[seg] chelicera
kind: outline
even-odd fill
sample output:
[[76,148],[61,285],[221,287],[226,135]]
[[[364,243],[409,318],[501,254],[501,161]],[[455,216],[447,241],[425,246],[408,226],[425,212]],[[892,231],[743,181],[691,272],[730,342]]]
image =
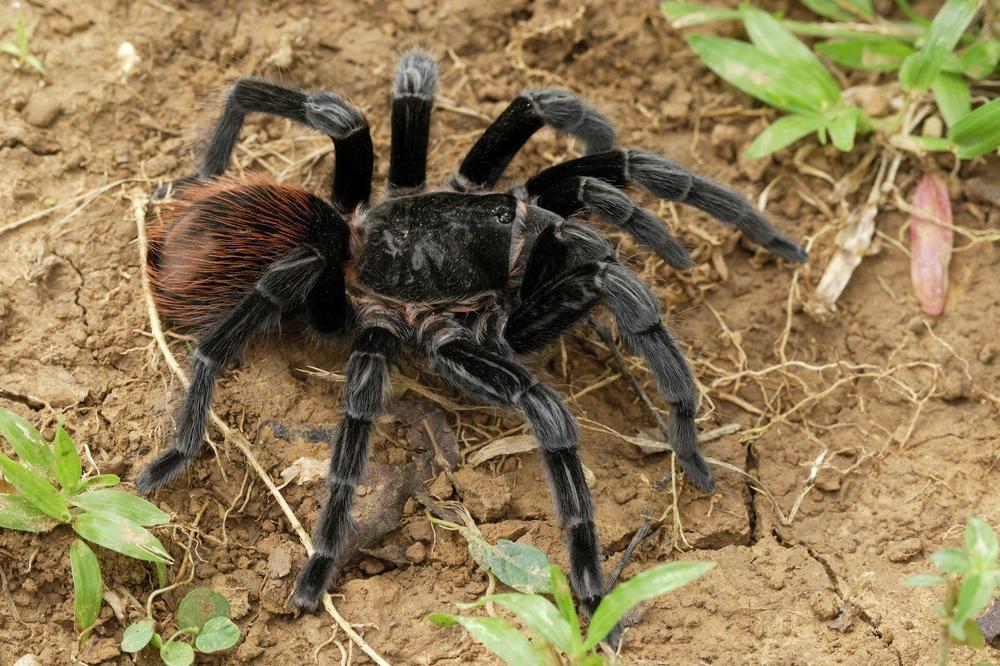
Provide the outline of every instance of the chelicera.
[[[702,490],[713,488],[713,476],[696,446],[696,386],[684,355],[661,322],[660,303],[585,220],[587,212],[625,231],[677,270],[691,266],[687,252],[659,221],[619,189],[634,183],[660,198],[692,205],[737,228],[749,239],[788,261],[803,262],[806,254],[737,194],[650,151],[617,148],[609,121],[570,93],[554,89],[534,89],[519,95],[481,135],[449,182],[430,189],[425,184],[430,115],[437,82],[437,66],[424,53],[405,54],[397,69],[393,98],[391,159],[385,197],[372,203],[373,148],[367,123],[359,111],[339,96],[323,92],[307,93],[259,80],[241,79],[232,86],[197,175],[178,182],[150,235],[149,270],[160,311],[176,323],[198,329],[190,385],[178,417],[177,436],[136,479],[141,492],[151,493],[177,477],[199,454],[215,382],[252,339],[297,316],[319,335],[351,337],[340,423],[326,484],[327,496],[314,531],[315,551],[297,578],[294,601],[301,608],[314,608],[330,585],[351,531],[351,503],[366,462],[371,424],[385,404],[391,367],[404,345],[415,348],[439,375],[474,399],[522,412],[536,438],[570,554],[572,584],[584,611],[591,613],[606,592],[593,506],[576,448],[577,423],[560,394],[536,378],[516,357],[549,345],[602,301],[611,310],[625,347],[645,360],[671,410],[670,442],[687,477]],[[330,136],[336,149],[330,201],[297,187],[257,175],[224,177],[246,114],[260,112],[289,118]],[[506,192],[492,191],[508,164],[528,139],[545,125],[582,139],[587,155],[549,168]]]

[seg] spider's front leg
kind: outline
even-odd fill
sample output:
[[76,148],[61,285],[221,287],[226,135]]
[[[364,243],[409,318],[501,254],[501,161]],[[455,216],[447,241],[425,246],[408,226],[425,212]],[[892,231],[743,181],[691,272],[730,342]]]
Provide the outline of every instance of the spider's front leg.
[[236,360],[253,337],[277,325],[283,313],[305,300],[326,266],[326,259],[309,246],[301,246],[293,249],[266,269],[247,296],[240,301],[229,315],[217,322],[199,340],[193,354],[190,383],[178,420],[178,427],[174,442],[145,468],[135,482],[139,491],[148,495],[177,477],[199,454],[216,381],[223,371]]
[[695,419],[698,397],[695,381],[682,351],[661,322],[660,304],[650,290],[629,270],[615,260],[606,243],[595,231],[577,222],[567,221],[545,228],[536,240],[527,264],[521,292],[521,301],[506,323],[505,337],[516,352],[527,353],[551,343],[582,318],[603,298],[615,318],[621,339],[629,351],[644,358],[656,382],[659,391],[672,407],[669,425],[670,442],[685,473],[701,490],[710,491],[714,486],[714,477],[698,449]]
[[384,405],[389,383],[389,370],[400,348],[404,331],[403,323],[390,313],[372,316],[362,313],[360,323],[345,370],[347,378],[343,393],[341,419],[327,479],[328,493],[313,534],[315,550],[297,578],[294,601],[302,609],[314,609],[331,583],[353,525],[350,513],[357,483],[361,480],[368,454],[368,442],[374,419]]
[[560,522],[565,531],[571,562],[571,578],[574,589],[588,617],[593,613],[604,594],[604,580],[591,496],[576,447],[578,435],[576,422],[560,395],[550,387],[542,383],[521,365],[476,343],[471,332],[448,318],[440,317],[421,326],[420,341],[429,358],[431,367],[456,388],[491,404],[522,411],[539,445],[540,452]]
[[218,177],[224,173],[229,164],[247,114],[262,113],[287,118],[325,134],[332,140],[335,148],[335,161],[331,200],[341,214],[353,211],[358,204],[367,203],[370,197],[374,158],[373,148],[368,124],[363,115],[354,107],[336,94],[325,92],[305,92],[258,79],[240,79],[234,83],[228,92],[222,113],[216,122],[200,165],[197,176],[182,178],[157,190],[155,197],[162,198],[169,187],[182,187],[193,182]]

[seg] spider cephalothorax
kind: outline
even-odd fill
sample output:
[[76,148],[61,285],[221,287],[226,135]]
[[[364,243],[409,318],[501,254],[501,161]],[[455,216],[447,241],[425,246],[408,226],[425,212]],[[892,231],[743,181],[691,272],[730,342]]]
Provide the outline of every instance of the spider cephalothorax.
[[[332,93],[305,93],[258,80],[240,80],[232,87],[197,176],[181,181],[151,234],[149,271],[161,311],[176,322],[198,328],[190,387],[179,415],[176,439],[138,476],[138,488],[149,494],[177,476],[199,453],[215,381],[251,340],[292,316],[305,315],[309,326],[319,334],[352,336],[341,420],[327,481],[328,495],[315,529],[315,550],[297,580],[295,599],[299,607],[313,608],[330,585],[350,531],[350,506],[365,463],[371,425],[386,399],[390,368],[404,343],[415,347],[448,382],[479,400],[523,412],[539,445],[560,522],[566,530],[574,588],[586,612],[594,609],[605,591],[591,498],[576,449],[577,425],[562,397],[514,359],[554,341],[602,300],[612,312],[624,345],[645,359],[670,410],[671,443],[686,474],[700,489],[712,489],[713,477],[696,446],[696,386],[682,352],[661,323],[660,303],[632,272],[618,262],[605,240],[574,213],[587,211],[622,229],[679,270],[691,265],[686,251],[662,223],[618,189],[635,182],[659,198],[691,204],[740,229],[748,238],[791,262],[805,260],[803,249],[779,233],[739,195],[652,152],[614,147],[614,133],[607,119],[567,92],[545,89],[523,92],[481,136],[448,184],[426,192],[425,173],[430,115],[437,79],[436,65],[422,53],[409,53],[399,65],[393,99],[391,160],[385,200],[370,205],[373,153],[367,123],[354,107]],[[223,177],[246,113],[263,112],[290,118],[327,134],[334,142],[336,160],[330,202],[301,189],[260,176]],[[582,138],[588,155],[549,168],[506,193],[491,192],[509,162],[534,132],[547,125]]]

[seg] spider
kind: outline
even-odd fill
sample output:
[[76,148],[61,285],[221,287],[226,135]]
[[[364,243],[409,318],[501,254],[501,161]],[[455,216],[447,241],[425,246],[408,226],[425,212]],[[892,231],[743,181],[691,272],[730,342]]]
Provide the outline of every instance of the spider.
[[[620,188],[635,183],[661,199],[690,204],[739,229],[745,236],[783,259],[801,263],[807,255],[737,194],[658,155],[643,150],[616,148],[610,121],[569,92],[553,89],[530,89],[516,98],[478,138],[450,182],[430,189],[425,184],[430,116],[437,85],[437,65],[424,53],[410,51],[398,63],[392,101],[390,162],[385,197],[372,205],[373,148],[367,122],[356,108],[334,93],[300,91],[257,79],[240,79],[231,87],[196,176],[177,181],[173,196],[162,203],[159,224],[150,229],[148,270],[160,311],[173,322],[197,329],[190,384],[178,416],[176,438],[138,475],[137,488],[148,495],[177,477],[199,455],[215,383],[252,339],[297,317],[317,336],[351,336],[339,425],[326,482],[327,495],[314,531],[315,550],[297,577],[294,604],[312,610],[331,584],[351,533],[351,502],[364,469],[373,421],[386,402],[390,368],[405,344],[416,348],[448,383],[479,401],[522,412],[536,439],[570,555],[572,585],[585,613],[591,614],[606,591],[591,496],[576,449],[577,425],[562,396],[515,359],[554,342],[602,300],[612,313],[624,346],[645,360],[671,410],[669,439],[685,474],[701,490],[713,489],[714,477],[696,447],[696,385],[682,351],[661,323],[660,303],[636,275],[618,261],[605,239],[584,221],[587,213],[625,231],[677,270],[692,266],[687,252],[658,219],[631,200]],[[283,116],[328,135],[334,143],[335,163],[329,202],[301,188],[258,175],[224,176],[247,113]],[[578,137],[587,155],[548,168],[507,192],[493,191],[507,166],[530,137],[544,126]]]

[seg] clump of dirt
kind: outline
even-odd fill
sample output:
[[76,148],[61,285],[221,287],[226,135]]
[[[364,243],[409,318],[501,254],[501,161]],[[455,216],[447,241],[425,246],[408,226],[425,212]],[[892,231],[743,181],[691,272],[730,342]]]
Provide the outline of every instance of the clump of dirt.
[[[664,453],[646,453],[617,435],[657,438],[654,424],[596,334],[584,326],[532,360],[532,367],[567,396],[582,425],[581,456],[593,476],[598,526],[611,570],[647,512],[660,521],[626,570],[626,576],[671,559],[716,560],[718,567],[702,581],[654,602],[629,634],[623,658],[633,663],[910,664],[930,662],[937,638],[933,591],[902,588],[903,577],[928,568],[928,553],[955,540],[971,511],[1000,525],[1000,501],[990,482],[1000,440],[996,405],[982,389],[1000,385],[996,348],[998,255],[995,244],[980,243],[954,256],[946,315],[925,321],[911,292],[899,214],[880,216],[881,242],[856,273],[832,321],[820,325],[802,311],[831,250],[833,187],[797,167],[789,150],[756,162],[740,156],[768,114],[707,72],[653,6],[624,0],[279,2],[55,2],[0,9],[0,27],[24,17],[47,70],[45,80],[1,62],[0,153],[7,177],[0,181],[0,403],[51,430],[60,417],[90,453],[89,465],[132,481],[146,458],[165,443],[181,388],[152,343],[140,282],[135,226],[126,193],[191,173],[196,149],[230,79],[258,74],[350,96],[372,123],[379,180],[386,177],[390,80],[398,52],[417,43],[440,56],[443,80],[431,138],[431,180],[445,180],[491,118],[525,87],[562,86],[581,92],[616,123],[621,144],[657,151],[754,197],[770,184],[766,213],[793,238],[813,238],[811,263],[799,268],[778,264],[691,208],[653,206],[691,250],[695,268],[677,274],[618,234],[608,234],[661,298],[704,391],[701,428],[728,427],[704,451],[753,475],[760,483],[719,468],[717,491],[704,495],[683,482],[656,484],[672,467]],[[363,551],[343,570],[335,605],[375,649],[392,664],[485,661],[485,651],[462,631],[437,629],[422,618],[484,594],[488,584],[458,535],[431,528],[407,484],[468,503],[487,538],[532,543],[565,568],[567,559],[541,468],[530,453],[491,459],[473,468],[467,457],[490,440],[522,433],[520,419],[466,402],[410,359],[399,373],[422,384],[380,422],[365,493],[375,508]],[[196,581],[226,593],[246,638],[218,663],[294,663],[366,660],[323,613],[296,617],[286,603],[305,555],[283,514],[237,450],[216,439],[218,451],[156,497],[180,527],[159,533],[179,562],[191,542]],[[101,552],[107,588],[125,602],[125,618],[105,607],[93,640],[77,653],[67,553],[72,534],[61,529],[45,536],[0,532],[0,664],[33,652],[42,664],[133,662],[117,650],[120,634],[156,585],[151,571]],[[345,352],[290,334],[252,346],[243,364],[221,382],[215,409],[227,423],[242,430],[273,480],[300,460],[325,460],[338,414],[339,386],[302,369],[340,370]],[[250,118],[236,154],[237,168],[268,172],[324,193],[333,158],[327,141],[281,119]],[[995,159],[959,171],[972,190],[957,193],[956,226],[997,229],[1000,214],[987,192],[997,176]],[[580,146],[545,130],[532,140],[511,167],[511,183],[579,152]],[[307,529],[315,522],[324,486],[289,475],[281,493]],[[814,148],[803,162],[840,179],[860,157]],[[127,76],[116,54],[127,40],[139,56]],[[424,412],[429,392],[463,408]],[[157,602],[157,616],[166,620],[183,589]],[[187,359],[187,338],[167,338],[180,359]],[[664,409],[640,363],[632,368]]]

